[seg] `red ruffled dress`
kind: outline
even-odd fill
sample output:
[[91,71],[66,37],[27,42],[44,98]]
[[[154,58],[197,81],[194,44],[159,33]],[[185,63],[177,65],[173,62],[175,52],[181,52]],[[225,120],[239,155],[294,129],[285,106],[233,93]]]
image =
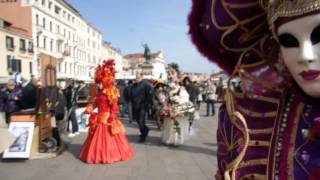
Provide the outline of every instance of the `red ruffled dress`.
[[117,116],[118,109],[117,100],[112,103],[109,102],[108,96],[101,92],[97,96],[94,104],[88,106],[85,112],[90,114],[94,108],[98,107],[98,113],[93,113],[90,117],[89,127],[89,131],[88,136],[82,147],[80,155],[80,159],[85,162],[91,164],[104,163],[111,163],[119,161],[127,160],[131,159],[133,155],[133,151],[125,135],[124,127],[120,121]]

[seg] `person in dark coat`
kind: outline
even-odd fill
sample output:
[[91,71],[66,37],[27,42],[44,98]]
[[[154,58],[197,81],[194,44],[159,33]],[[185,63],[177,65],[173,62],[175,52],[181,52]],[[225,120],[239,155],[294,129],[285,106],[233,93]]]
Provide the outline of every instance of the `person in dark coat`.
[[56,118],[57,127],[52,128],[53,137],[57,140],[57,146],[60,147],[61,147],[62,143],[61,139],[60,134],[65,132],[66,127],[65,124],[65,118],[67,110],[66,104],[67,106],[67,104],[65,96],[63,92],[60,88],[58,88],[57,95],[57,99],[54,110],[55,120]]
[[145,142],[146,138],[148,135],[149,129],[146,125],[146,124],[145,120],[148,106],[152,103],[153,88],[147,80],[142,80],[142,77],[140,73],[136,73],[136,81],[133,85],[131,89],[131,96],[133,111],[133,116],[134,118],[137,122],[139,126],[140,133],[140,137],[139,142]]
[[13,80],[9,80],[7,84],[7,87],[4,92],[3,95],[4,110],[6,115],[6,122],[9,123],[9,120],[11,113],[16,112],[20,110],[20,105],[22,96],[22,92],[20,88],[18,88]]
[[127,86],[125,87],[123,95],[124,95],[124,99],[127,104],[128,109],[128,113],[129,123],[132,123],[133,119],[132,101],[131,98],[131,91],[133,83],[133,81],[131,80],[129,80]]
[[35,108],[37,103],[38,84],[38,80],[36,78],[32,77],[30,81],[26,86],[22,88],[22,94],[21,105],[21,109],[24,109]]
[[85,81],[79,81],[78,89],[77,87],[75,94],[76,92],[76,99],[75,99],[77,104],[82,103],[88,103],[88,99],[89,91],[84,82]]
[[72,127],[72,131],[71,133],[70,131],[69,124],[68,122],[67,132],[68,130],[70,132],[69,134],[68,136],[70,137],[74,137],[74,136],[79,134],[79,129],[75,111],[77,107],[77,91],[75,87],[74,89],[74,83],[69,83],[69,84],[65,90],[65,95],[67,102],[68,116],[68,120],[71,121]]
[[125,111],[125,104],[126,104],[124,96],[125,82],[123,80],[119,80],[117,83],[117,86],[116,86],[119,90],[119,92],[120,96],[118,101],[119,107],[119,111],[120,117],[124,117]]
[[188,76],[184,78],[182,82],[183,82],[183,84],[185,87],[189,95],[189,100],[195,105],[196,105],[197,97],[197,96],[199,93],[194,85]]

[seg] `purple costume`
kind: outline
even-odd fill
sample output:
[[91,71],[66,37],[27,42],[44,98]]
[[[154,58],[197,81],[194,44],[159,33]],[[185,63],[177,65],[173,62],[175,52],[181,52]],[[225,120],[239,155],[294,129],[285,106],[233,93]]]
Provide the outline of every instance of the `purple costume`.
[[218,171],[216,175],[216,179],[252,179],[265,180],[310,179],[315,180],[320,178],[320,99],[310,97],[295,83],[281,60],[279,51],[280,47],[275,36],[275,30],[278,26],[295,18],[319,12],[320,0],[273,0],[271,6],[268,1],[260,0],[194,0],[192,12],[189,17],[190,32],[192,40],[200,52],[218,65],[233,77],[240,77],[242,84],[242,92],[233,92],[227,88],[226,93],[226,103],[221,106],[219,113],[219,121],[217,134],[218,150],[217,156],[218,160]]

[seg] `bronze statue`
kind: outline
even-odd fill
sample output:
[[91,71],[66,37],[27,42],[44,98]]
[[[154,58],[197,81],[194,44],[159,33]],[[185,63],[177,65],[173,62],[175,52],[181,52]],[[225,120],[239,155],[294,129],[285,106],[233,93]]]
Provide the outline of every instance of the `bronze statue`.
[[144,57],[147,63],[151,58],[151,52],[147,44],[145,43],[146,44],[142,44],[142,45],[144,49]]

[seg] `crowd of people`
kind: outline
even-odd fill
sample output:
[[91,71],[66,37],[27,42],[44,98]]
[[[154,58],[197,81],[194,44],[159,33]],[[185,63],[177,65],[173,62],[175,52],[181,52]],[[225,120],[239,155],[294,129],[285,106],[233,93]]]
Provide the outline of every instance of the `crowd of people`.
[[[128,114],[129,123],[135,121],[138,123],[140,132],[140,142],[144,142],[148,134],[149,130],[145,122],[147,118],[155,121],[159,129],[163,128],[163,119],[162,112],[164,104],[161,95],[165,94],[167,98],[173,87],[170,87],[170,76],[167,82],[160,80],[149,80],[143,79],[141,74],[137,72],[135,81],[130,80],[127,83],[123,81],[118,81],[117,86],[120,91],[119,106],[119,112],[122,117],[126,114]],[[191,119],[195,116],[199,117],[198,111],[202,103],[205,103],[207,107],[206,116],[215,116],[215,103],[221,102],[222,96],[223,83],[222,78],[215,82],[210,78],[202,82],[193,81],[187,76],[182,77],[178,76],[177,80],[174,82],[185,89],[188,95],[188,99],[192,104],[196,110]]]
[[[104,80],[100,80],[95,83],[96,91],[93,99],[89,102],[89,98],[92,94],[89,91],[89,85],[81,81],[67,81],[64,87],[56,87],[55,91],[50,92],[50,96],[52,96],[54,104],[49,111],[55,119],[56,125],[52,129],[52,134],[57,143],[58,148],[63,144],[61,138],[61,132],[71,138],[79,134],[81,122],[79,118],[79,110],[81,110],[81,115],[86,117],[85,126],[89,127],[88,138],[85,143],[80,159],[89,163],[110,163],[114,161],[113,159],[99,160],[95,159],[97,154],[87,152],[96,146],[91,144],[97,142],[102,142],[103,137],[97,137],[93,140],[97,125],[102,111],[103,117],[107,114],[115,119],[127,116],[129,123],[136,122],[140,133],[139,140],[142,143],[146,141],[150,130],[146,123],[147,120],[154,120],[158,127],[162,132],[162,142],[169,145],[179,145],[183,143],[187,135],[191,134],[194,119],[200,118],[198,112],[201,104],[205,102],[207,106],[206,116],[215,116],[215,103],[221,101],[219,100],[223,86],[222,80],[215,82],[211,79],[201,82],[192,81],[188,76],[181,77],[174,69],[170,71],[168,81],[144,79],[141,73],[137,73],[134,80],[115,80],[108,84]],[[38,79],[31,77],[29,81],[24,83],[11,79],[7,83],[1,90],[0,97],[0,111],[5,122],[9,125],[12,114],[22,111],[32,111],[36,113],[40,104],[41,90],[46,88],[41,87]],[[108,104],[113,94],[117,94],[117,100],[112,102],[118,105],[100,106],[104,103]],[[129,155],[123,159],[129,159],[133,152],[128,145],[122,143]],[[104,89],[112,89],[114,85],[119,93],[106,93]],[[127,141],[122,131],[120,136],[121,142]],[[89,110],[87,105],[91,103],[95,108]],[[97,121],[93,120],[92,114],[96,113]],[[121,130],[122,126],[120,120],[118,124]],[[89,113],[91,116],[84,116]]]
[[[21,111],[26,111],[30,110],[35,112],[37,107],[39,106],[40,96],[40,86],[39,80],[34,77],[31,77],[30,80],[24,83],[20,83],[12,79],[8,80],[5,86],[1,88],[0,93],[0,112],[2,115],[1,117],[5,119],[6,123],[9,124],[11,114]],[[58,87],[54,93],[53,97],[55,97],[55,104],[51,107],[50,111],[55,117],[57,121],[66,120],[71,121],[68,124],[67,131],[71,133],[68,135],[72,137],[79,134],[78,123],[76,118],[75,111],[79,105],[88,103],[88,98],[89,92],[88,88],[83,81],[79,81],[77,87],[74,81],[68,81],[66,88]],[[72,127],[68,127],[70,123]]]

